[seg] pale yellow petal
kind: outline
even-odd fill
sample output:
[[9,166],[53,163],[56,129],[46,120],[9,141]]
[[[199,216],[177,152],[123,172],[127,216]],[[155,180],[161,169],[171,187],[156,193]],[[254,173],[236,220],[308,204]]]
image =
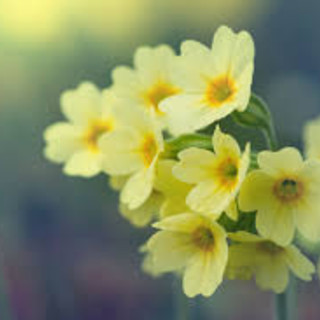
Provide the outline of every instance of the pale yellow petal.
[[245,231],[240,231],[233,233],[229,233],[228,236],[231,239],[235,241],[244,242],[257,242],[264,241],[264,239],[255,234],[249,233]]
[[230,154],[230,153],[238,157],[241,155],[241,151],[239,146],[237,142],[231,135],[223,133],[221,130],[219,125],[217,125],[215,129],[214,133],[212,137],[212,142],[214,149],[215,153],[219,154],[222,153],[222,154],[226,153]]
[[254,67],[253,63],[247,65],[247,66],[240,75],[237,80],[238,90],[236,93],[235,100],[237,103],[237,110],[241,112],[245,110],[247,107],[250,99],[251,93],[252,78],[253,74]]
[[137,76],[135,71],[128,67],[124,66],[120,66],[115,68],[112,72],[112,76],[113,84],[112,89],[119,98],[126,97],[127,97],[129,90],[129,94],[136,91],[140,89],[137,83]]
[[216,64],[216,73],[223,73],[229,69],[232,56],[237,36],[229,27],[225,26],[221,26],[215,33],[213,38],[212,47],[212,52],[214,53]]
[[282,173],[291,172],[295,172],[303,167],[303,160],[301,155],[299,151],[292,147],[287,147],[275,152],[269,151],[263,151],[258,154],[258,163],[260,167],[265,171],[272,175],[278,175]]
[[207,180],[199,183],[194,187],[188,195],[186,201],[188,205],[195,211],[200,212],[206,214],[215,214],[219,215],[228,207],[233,199],[233,194],[228,192],[223,189],[218,187],[215,182],[211,180]]
[[185,133],[190,133],[205,127],[210,124],[223,118],[232,112],[236,106],[232,104],[226,104],[218,108],[212,108],[206,105],[203,99],[203,94],[178,94],[180,95],[173,96],[166,99],[160,104],[160,109],[167,114],[169,131],[174,135],[179,135]]
[[101,137],[98,142],[99,148],[104,155],[105,155],[103,163],[103,170],[112,175],[124,175],[132,173],[144,167],[143,160],[141,156],[137,151],[140,146],[141,141],[141,137],[134,129],[126,128],[121,128],[123,129],[116,130]]
[[292,245],[286,248],[286,253],[285,257],[288,264],[290,268],[296,276],[303,280],[308,281],[312,280],[312,275],[315,271],[315,267],[311,261],[305,256],[301,253],[299,249]]
[[179,214],[190,211],[190,209],[187,205],[184,197],[177,196],[173,196],[173,197],[166,198],[162,206],[160,211],[160,215],[161,219],[178,214]]
[[109,179],[109,183],[110,187],[114,190],[119,191],[123,188],[129,177],[130,176],[124,175],[122,176],[111,176]]
[[264,237],[271,240],[280,245],[283,246],[290,244],[293,239],[295,230],[295,226],[294,215],[290,208],[282,207],[275,205],[270,199],[270,205],[259,209],[256,216],[256,226],[259,233]]
[[313,207],[312,208],[312,204],[309,204],[295,211],[295,215],[296,225],[298,229],[305,238],[313,242],[319,241],[320,239],[320,213],[319,206]]
[[288,285],[289,280],[289,276],[288,269],[284,262],[280,259],[271,259],[267,262],[269,263],[262,264],[257,267],[255,271],[255,276],[257,285],[262,289],[266,290],[270,289],[279,294],[285,291]]
[[62,110],[65,116],[72,122],[81,125],[86,125],[90,120],[98,118],[101,116],[101,93],[98,89],[94,84],[87,82],[83,82],[77,89],[64,92],[61,97],[61,104]]
[[153,227],[164,230],[185,233],[190,233],[198,226],[203,224],[204,218],[201,216],[197,214],[193,213],[181,213],[181,214],[166,218],[158,222],[153,224]]
[[159,215],[160,208],[162,204],[164,199],[162,195],[157,192],[153,192],[145,202],[140,206],[136,209],[130,210],[126,204],[120,202],[120,213],[127,219],[136,227],[143,227],[149,224],[155,217]]
[[178,156],[180,161],[177,165],[173,167],[173,174],[180,180],[191,184],[200,182],[208,179],[213,164],[215,159],[215,155],[211,152],[207,150],[191,147],[180,152]]
[[200,252],[192,258],[185,270],[183,281],[183,289],[186,295],[191,298],[199,294],[208,297],[212,295],[216,290],[218,286],[222,283],[224,272],[226,267],[228,252],[226,241],[219,249],[219,251],[214,253],[208,252]]
[[168,231],[160,231],[151,237],[147,244],[148,250],[151,252],[153,261],[155,267],[158,272],[165,272],[178,270],[184,268],[189,260],[192,258],[195,253],[195,249],[190,240],[189,235]]
[[147,169],[143,169],[139,171],[130,177],[127,182],[123,188],[121,192],[120,200],[127,205],[130,210],[136,209],[144,203],[150,195],[152,191],[153,186],[154,174],[154,170],[153,165]]
[[134,64],[137,69],[139,73],[139,77],[143,85],[147,87],[151,85],[155,82],[160,80],[163,81],[170,81],[172,80],[170,76],[172,71],[171,70],[172,64],[175,58],[175,54],[172,48],[166,45],[160,45],[154,48],[148,47],[142,47],[138,48],[135,54],[134,60]]
[[189,185],[177,179],[173,174],[173,168],[178,162],[174,160],[167,159],[163,160],[159,160],[156,167],[156,174],[154,188],[168,196],[178,195],[182,194],[186,192],[190,189]]
[[46,146],[44,150],[44,154],[46,158],[52,161],[59,163],[65,162],[67,160],[76,152],[83,148],[83,144],[81,138],[81,130],[78,128],[68,123],[64,122],[60,122],[52,125],[47,128],[44,133],[44,137],[46,144]]
[[272,196],[272,188],[274,181],[272,177],[261,170],[254,170],[247,175],[240,189],[240,192],[238,200],[239,208],[244,211],[251,212],[249,211],[254,211],[262,207],[268,206],[269,201]]
[[102,157],[100,153],[93,153],[89,151],[79,151],[71,156],[71,157],[66,163],[63,169],[64,173],[71,176],[81,176],[87,178],[93,177],[94,176],[101,172],[102,168]]
[[246,70],[249,65],[251,73],[250,77],[251,78],[247,79],[249,84],[251,84],[253,71],[253,66],[255,50],[254,45],[253,39],[249,33],[245,31],[241,31],[241,32],[237,34],[232,53],[230,67],[230,74],[234,79],[238,80]]

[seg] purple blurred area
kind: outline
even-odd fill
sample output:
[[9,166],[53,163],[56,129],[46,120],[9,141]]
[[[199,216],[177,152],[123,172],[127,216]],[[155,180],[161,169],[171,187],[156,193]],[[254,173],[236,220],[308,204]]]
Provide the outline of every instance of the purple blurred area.
[[[184,1],[165,1],[162,8],[157,1],[138,0],[134,6],[126,8],[126,1],[117,9],[106,0],[111,7],[101,12],[88,1],[79,1],[77,5],[86,4],[81,12],[89,15],[80,19],[80,13],[72,9],[77,0],[50,2],[38,12],[30,6],[22,7],[23,1],[7,0],[0,4],[0,191],[0,229],[1,267],[6,281],[0,284],[1,292],[7,293],[9,314],[4,313],[4,296],[0,294],[0,320],[174,320],[175,309],[173,280],[170,275],[155,279],[143,274],[140,267],[141,257],[138,250],[151,233],[150,229],[135,229],[117,213],[117,194],[109,188],[106,176],[102,175],[89,180],[64,176],[59,166],[47,162],[42,155],[43,146],[42,134],[47,125],[62,119],[58,99],[62,91],[75,87],[83,80],[92,81],[101,87],[110,85],[110,71],[119,64],[131,64],[134,51],[138,45],[167,43],[178,49],[181,40],[192,38],[209,44],[214,30],[221,22],[237,29],[247,29],[253,34],[257,48],[254,90],[268,101],[273,112],[281,144],[302,147],[301,133],[304,122],[320,114],[320,2],[312,0],[306,2],[297,0],[269,0],[260,8],[255,1],[218,0],[212,9],[205,7],[204,0],[181,12],[178,6],[188,6]],[[199,312],[198,320],[271,320],[273,295],[259,290],[253,282],[234,281],[224,283],[215,295],[208,299],[190,301],[191,312]],[[310,283],[298,283],[297,320],[320,320],[320,288],[318,279]]]

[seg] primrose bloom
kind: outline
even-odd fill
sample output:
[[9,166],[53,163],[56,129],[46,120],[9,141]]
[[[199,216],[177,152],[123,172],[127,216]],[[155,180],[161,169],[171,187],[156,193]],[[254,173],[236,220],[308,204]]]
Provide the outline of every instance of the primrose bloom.
[[187,132],[193,132],[206,126],[226,116],[235,110],[240,111],[244,111],[249,101],[254,67],[254,44],[250,35],[244,31],[236,34],[228,27],[222,26],[215,33],[211,49],[198,42],[189,40],[184,42],[181,47],[181,55],[179,63],[180,72],[176,74],[178,83],[182,89],[182,92],[175,96],[169,97],[160,104],[160,110],[167,113],[169,129],[175,134],[179,134]]
[[227,134],[222,133],[219,126],[217,126],[212,138],[213,152],[207,150],[196,148],[192,148],[186,149],[179,153],[180,162],[174,167],[173,172],[178,179],[187,183],[195,185],[188,195],[186,201],[189,207],[197,212],[210,214],[217,217],[231,205],[236,196],[245,177],[250,161],[250,148],[248,143],[242,155],[239,145],[233,137]]
[[209,218],[193,213],[185,213],[166,218],[161,221],[153,225],[160,230],[150,238],[147,244],[147,248],[150,254],[149,259],[153,259],[151,264],[149,260],[149,266],[155,266],[154,273],[164,272],[179,271],[183,271],[183,290],[188,297],[193,297],[199,294],[206,296],[212,295],[222,281],[228,257],[228,247],[226,239],[226,234],[223,228]]
[[103,135],[113,131],[117,124],[114,113],[116,100],[112,93],[108,89],[101,92],[91,83],[85,82],[80,85],[77,89],[64,92],[61,98],[61,104],[62,110],[68,121],[60,122],[54,124],[50,126],[45,130],[44,137],[46,144],[44,152],[46,158],[57,163],[64,163],[64,174],[75,176],[91,177],[101,172],[101,165],[103,156],[97,142]]
[[187,212],[191,209],[186,205],[186,198],[192,186],[183,182],[179,180],[173,175],[172,170],[177,161],[167,159],[159,161],[156,171],[156,176],[154,189],[163,195],[164,199],[159,212],[160,214],[160,219],[185,212]]
[[298,248],[293,245],[285,246],[280,246],[271,241],[243,231],[228,235],[234,242],[229,249],[229,259],[226,274],[228,278],[232,279],[236,278],[245,279],[250,279],[253,275],[257,284],[261,289],[270,289],[278,293],[284,292],[288,286],[289,274],[290,270],[299,278],[306,281],[310,281],[315,270],[314,265],[302,254]]
[[[162,218],[173,215],[182,213],[188,211],[189,209],[185,201],[187,195],[190,190],[190,185],[182,182],[174,177],[172,173],[172,168],[178,162],[168,159],[163,160],[159,160],[156,166],[155,171],[154,184],[153,189],[149,197],[142,205],[137,208],[130,210],[127,204],[120,203],[120,213],[136,227],[143,227],[147,225],[156,218]],[[111,187],[119,192],[123,188],[128,178],[127,176],[113,176],[110,180]]]
[[320,240],[320,163],[316,160],[308,160],[304,162],[298,150],[294,148],[287,147],[276,152],[264,151],[258,154],[258,163],[260,168],[249,173],[242,185],[239,196],[239,206],[242,211],[257,211],[256,220],[256,226],[258,231],[262,236],[271,240],[282,246],[287,246],[293,239],[296,227],[304,237],[312,241]]
[[304,130],[305,155],[309,158],[315,158],[320,160],[320,117],[316,119],[311,121],[310,121],[305,125]]
[[107,135],[104,135],[99,141],[99,147],[106,156],[102,165],[104,171],[109,174],[118,176],[120,175],[129,176],[121,192],[120,201],[128,206],[130,210],[136,209],[144,203],[150,195],[153,188],[155,173],[155,169],[159,156],[163,149],[163,139],[160,129],[152,116],[148,114],[141,109],[122,106],[121,114],[119,110],[119,118],[121,117],[122,126]]
[[134,69],[123,66],[118,67],[112,72],[113,84],[113,90],[115,94],[125,100],[125,104],[141,106],[144,110],[155,112],[158,118],[163,118],[163,112],[160,111],[159,106],[160,102],[169,97],[181,92],[181,88],[177,84],[175,78],[175,62],[177,58],[173,50],[169,46],[163,45],[154,48],[146,47],[142,47],[137,50],[134,57]]

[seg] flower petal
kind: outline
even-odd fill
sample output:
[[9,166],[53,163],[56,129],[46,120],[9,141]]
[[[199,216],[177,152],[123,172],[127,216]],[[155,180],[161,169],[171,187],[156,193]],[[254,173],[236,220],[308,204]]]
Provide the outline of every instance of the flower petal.
[[68,123],[64,122],[60,122],[54,124],[50,126],[46,129],[44,134],[44,138],[46,142],[46,146],[44,152],[45,157],[50,160],[58,163],[62,163],[66,161],[76,152],[83,148],[83,144],[81,140],[81,130],[74,126]]
[[195,249],[190,240],[189,235],[168,231],[160,231],[151,237],[147,244],[148,249],[152,255],[153,264],[158,272],[164,272],[173,271],[181,269],[186,265],[188,261],[195,254]]
[[286,260],[289,266],[295,275],[301,279],[305,281],[309,281],[312,279],[312,275],[315,271],[315,267],[311,261],[301,253],[299,249],[292,245],[286,248]]
[[282,246],[286,246],[293,240],[295,228],[294,219],[294,214],[289,208],[277,206],[271,202],[268,206],[259,209],[256,216],[256,226],[259,233],[264,237],[273,241],[278,244]]
[[210,170],[215,159],[215,155],[210,151],[198,148],[192,147],[180,152],[178,156],[180,161],[177,165],[173,167],[173,174],[180,180],[187,183],[193,184],[208,179],[208,174]]
[[101,115],[101,94],[97,87],[93,84],[89,82],[83,82],[77,89],[64,92],[61,97],[61,104],[62,110],[65,116],[72,122],[76,124],[82,125],[86,125],[91,119],[99,118]]
[[99,153],[95,153],[88,151],[80,151],[74,154],[73,154],[71,158],[67,161],[63,169],[64,173],[71,176],[80,176],[88,178],[92,177],[96,175],[101,172],[102,168],[102,155]]
[[290,147],[286,147],[277,152],[267,151],[263,151],[258,154],[258,163],[260,168],[272,175],[276,175],[280,173],[291,172],[295,172],[298,170],[302,169],[303,165],[303,161],[302,157],[300,153],[296,148]]
[[143,169],[139,171],[133,175],[129,178],[121,192],[120,201],[126,204],[130,210],[136,209],[144,203],[150,195],[152,191],[154,176],[154,166],[152,165],[147,169]]

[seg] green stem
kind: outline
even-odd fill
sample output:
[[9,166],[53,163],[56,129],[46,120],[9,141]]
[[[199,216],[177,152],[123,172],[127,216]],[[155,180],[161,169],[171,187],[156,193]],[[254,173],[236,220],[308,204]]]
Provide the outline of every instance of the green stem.
[[212,150],[212,140],[211,136],[209,136],[201,134],[186,134],[170,140],[166,141],[165,145],[165,149],[162,155],[165,158],[176,159],[179,152],[187,148],[194,147],[210,150]]
[[269,127],[264,130],[263,130],[268,146],[270,150],[275,151],[278,149],[278,140],[276,136],[275,129],[272,121],[270,121],[270,123]]
[[288,320],[288,296],[287,292],[283,292],[285,293],[277,294],[275,296],[275,320]]
[[175,319],[178,320],[190,320],[190,310],[189,301],[187,297],[183,292],[182,290],[181,281],[180,277],[176,276],[175,278],[173,292],[174,296],[175,314]]

